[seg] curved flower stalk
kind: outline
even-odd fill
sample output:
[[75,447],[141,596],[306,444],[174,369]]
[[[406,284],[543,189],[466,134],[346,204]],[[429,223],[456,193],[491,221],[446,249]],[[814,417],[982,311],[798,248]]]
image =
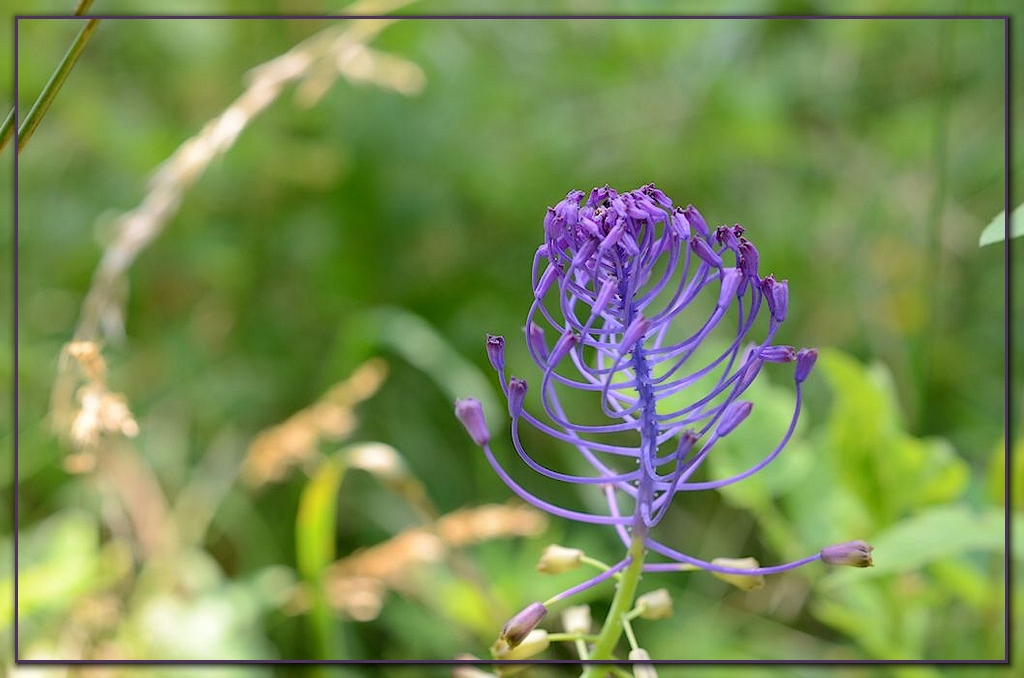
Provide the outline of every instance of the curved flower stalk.
[[[585,200],[583,191],[572,191],[545,215],[544,241],[534,255],[532,278],[534,300],[526,316],[525,340],[542,375],[536,385],[543,414],[536,416],[523,408],[528,388],[526,380],[506,375],[503,337],[487,336],[487,352],[508,402],[512,443],[523,465],[548,478],[589,487],[603,494],[608,511],[596,513],[573,510],[533,494],[517,483],[495,458],[480,404],[472,398],[456,402],[456,413],[500,477],[522,499],[559,517],[613,527],[629,550],[625,558],[593,579],[554,597],[550,603],[614,576],[620,579],[618,594],[630,605],[640,572],[699,568],[723,575],[755,576],[780,572],[823,558],[822,553],[773,567],[737,568],[725,558],[709,563],[676,550],[649,535],[679,493],[723,487],[760,471],[778,456],[794,432],[802,403],[802,386],[816,361],[817,350],[774,344],[774,338],[788,311],[788,281],[760,275],[758,253],[740,225],[710,229],[695,207],[679,208],[651,183],[622,195],[608,187],[595,188]],[[742,396],[766,363],[791,363],[797,399],[788,429],[759,463],[729,478],[701,481],[691,479],[719,441],[737,428],[749,414],[754,404]],[[528,453],[520,435],[526,425],[573,446],[594,471],[583,476],[546,468]],[[599,400],[604,422],[583,424],[570,418],[559,394],[570,390],[592,392]],[[723,350],[707,358],[714,331],[728,332]],[[606,655],[617,640],[613,602]],[[665,558],[666,562],[644,562],[648,550]],[[840,559],[827,550],[830,562],[849,561],[847,548]]]

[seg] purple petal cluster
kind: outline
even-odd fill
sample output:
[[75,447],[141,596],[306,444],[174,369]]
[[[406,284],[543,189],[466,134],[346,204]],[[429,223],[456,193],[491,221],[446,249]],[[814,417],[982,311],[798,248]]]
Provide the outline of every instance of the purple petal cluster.
[[[524,500],[555,515],[579,521],[614,526],[625,544],[640,534],[649,549],[673,560],[727,573],[733,570],[689,557],[648,536],[678,493],[722,487],[754,474],[775,459],[793,434],[801,406],[801,390],[818,352],[773,343],[788,308],[788,282],[760,274],[758,253],[740,225],[710,228],[695,207],[679,208],[651,183],[622,195],[607,186],[590,192],[573,191],[546,213],[543,244],[535,252],[532,275],[533,299],[524,328],[526,345],[541,374],[529,387],[536,389],[542,413],[536,416],[526,410],[527,380],[506,375],[503,337],[487,336],[487,353],[508,402],[512,442],[522,462],[536,473],[559,481],[592,486],[603,494],[608,511],[591,513],[569,509],[532,494],[515,481],[493,456],[479,404],[471,399],[459,401],[460,417],[506,484]],[[700,481],[691,479],[719,441],[743,424],[754,404],[742,397],[765,363],[794,363],[796,405],[787,431],[759,463],[729,478]],[[564,473],[542,466],[524,447],[521,432],[526,425],[573,446],[593,471],[584,475]],[[570,417],[562,400],[567,391],[593,393],[604,420],[585,424]],[[819,554],[794,563],[756,571],[765,574],[821,558]],[[649,563],[644,570],[670,569],[671,563]],[[725,347],[708,358],[710,346]]]

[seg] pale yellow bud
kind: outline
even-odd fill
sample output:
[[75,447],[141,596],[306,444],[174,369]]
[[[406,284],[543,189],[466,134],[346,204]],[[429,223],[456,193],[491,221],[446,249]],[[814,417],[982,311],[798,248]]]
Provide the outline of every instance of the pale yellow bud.
[[[657,678],[657,673],[653,664],[646,663],[633,665],[632,669],[634,678]],[[633,648],[628,654],[628,659],[636,661],[650,661],[651,658],[648,652],[642,648]]]
[[592,623],[591,611],[588,605],[581,605],[568,607],[562,612],[561,616],[563,628],[567,633],[580,634],[589,634]]
[[[764,584],[764,576],[760,574],[745,575],[741,574],[717,572],[711,569],[711,574],[717,578],[745,591],[760,589]],[[759,563],[753,556],[739,559],[725,558],[716,558],[711,561],[713,565],[741,569],[756,569],[760,567]]]
[[661,588],[642,595],[637,598],[636,605],[640,618],[647,619],[659,619],[671,617],[672,613],[672,599],[667,589]]
[[537,565],[538,571],[549,574],[557,574],[573,570],[581,563],[584,552],[579,549],[565,547],[555,544],[551,544],[545,548]]

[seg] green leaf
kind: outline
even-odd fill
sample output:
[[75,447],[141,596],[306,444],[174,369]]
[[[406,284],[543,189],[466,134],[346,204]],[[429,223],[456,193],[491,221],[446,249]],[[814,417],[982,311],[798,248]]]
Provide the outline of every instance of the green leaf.
[[[999,213],[985,228],[980,235],[979,244],[979,248],[994,243],[1004,241],[1006,237],[1005,228],[1005,210]],[[1024,204],[1021,204],[1011,212],[1010,229],[1010,237],[1015,238],[1024,235]]]
[[838,480],[870,510],[876,527],[881,528],[925,505],[948,502],[960,496],[966,488],[969,477],[968,465],[946,441],[937,438],[919,439],[906,433],[901,420],[894,380],[890,371],[882,364],[864,366],[851,357],[835,350],[822,350],[818,364],[821,372],[829,382],[834,398],[823,446],[836,464]]

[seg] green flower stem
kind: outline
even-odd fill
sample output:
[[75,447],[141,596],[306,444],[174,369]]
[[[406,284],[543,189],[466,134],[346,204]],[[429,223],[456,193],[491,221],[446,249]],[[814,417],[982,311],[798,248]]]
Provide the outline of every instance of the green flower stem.
[[[615,595],[606,619],[590,658],[596,660],[613,659],[615,648],[623,634],[623,617],[632,608],[644,565],[645,549],[643,536],[634,533],[629,552],[631,559],[629,566],[622,572]],[[597,678],[600,672],[609,670],[610,666],[589,665],[581,678]]]
[[577,640],[585,642],[590,641],[597,641],[598,636],[595,634],[563,633],[548,633],[547,637],[550,642],[564,642],[577,641]]
[[[89,19],[81,29],[25,118],[18,131],[17,150],[19,155],[41,121],[75,64],[77,60],[99,23],[100,19]],[[4,147],[11,137],[14,121],[13,111],[3,123],[3,128],[0,132],[0,151]]]

